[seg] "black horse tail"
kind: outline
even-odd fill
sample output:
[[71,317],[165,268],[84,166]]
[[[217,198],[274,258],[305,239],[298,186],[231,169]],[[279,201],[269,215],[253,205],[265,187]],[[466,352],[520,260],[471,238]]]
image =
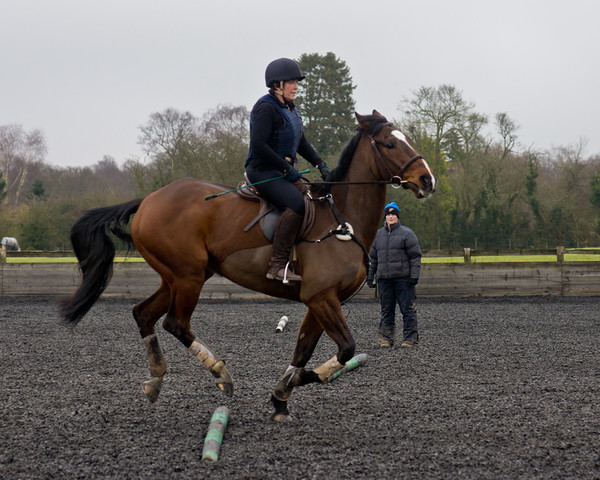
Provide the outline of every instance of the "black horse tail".
[[130,218],[138,209],[143,199],[139,198],[122,204],[89,210],[73,225],[70,236],[72,245],[82,274],[82,280],[78,289],[69,297],[59,302],[60,313],[65,322],[76,325],[90,309],[106,288],[112,276],[115,247],[109,232],[126,242],[129,248],[133,248],[133,242],[130,233],[124,229],[129,222]]

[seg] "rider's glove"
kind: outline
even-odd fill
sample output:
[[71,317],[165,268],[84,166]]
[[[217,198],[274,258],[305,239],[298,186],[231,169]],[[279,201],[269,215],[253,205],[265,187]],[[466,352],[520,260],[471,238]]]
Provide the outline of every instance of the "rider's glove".
[[320,172],[322,178],[324,181],[327,177],[331,172],[331,171],[325,162],[321,162],[317,167]]
[[294,182],[300,178],[300,174],[296,168],[290,165],[284,174],[284,178],[290,182]]

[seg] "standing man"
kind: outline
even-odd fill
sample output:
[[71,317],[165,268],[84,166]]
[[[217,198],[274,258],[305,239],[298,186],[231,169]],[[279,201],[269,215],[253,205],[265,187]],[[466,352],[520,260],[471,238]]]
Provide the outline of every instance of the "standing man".
[[400,224],[399,219],[399,207],[394,201],[384,207],[385,225],[378,230],[369,254],[370,263],[367,276],[367,283],[370,288],[375,288],[375,277],[377,277],[381,307],[381,316],[378,339],[380,347],[390,347],[394,346],[396,304],[398,305],[403,317],[403,338],[402,347],[413,347],[417,345],[419,340],[417,318],[416,291],[415,286],[418,282],[421,269],[421,260],[422,254],[417,237],[411,229]]

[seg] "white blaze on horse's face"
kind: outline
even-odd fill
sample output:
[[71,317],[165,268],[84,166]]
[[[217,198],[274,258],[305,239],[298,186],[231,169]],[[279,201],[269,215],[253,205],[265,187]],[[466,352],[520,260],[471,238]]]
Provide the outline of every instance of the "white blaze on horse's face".
[[398,130],[394,130],[390,133],[404,143],[412,149],[412,147],[408,141],[407,137],[400,131]]
[[[399,140],[407,145],[414,153],[414,149],[410,143],[405,135],[399,130],[394,130],[390,133]],[[435,190],[436,184],[436,178],[433,174],[429,166],[423,157],[421,160],[428,172],[431,178],[432,184],[432,189]]]

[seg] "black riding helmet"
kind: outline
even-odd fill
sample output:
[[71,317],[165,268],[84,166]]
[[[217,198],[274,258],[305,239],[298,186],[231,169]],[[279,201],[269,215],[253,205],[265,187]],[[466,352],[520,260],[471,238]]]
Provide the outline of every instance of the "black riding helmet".
[[270,88],[277,82],[293,80],[302,80],[306,77],[302,73],[297,63],[293,60],[286,58],[280,58],[273,61],[266,67],[265,78],[266,86]]

